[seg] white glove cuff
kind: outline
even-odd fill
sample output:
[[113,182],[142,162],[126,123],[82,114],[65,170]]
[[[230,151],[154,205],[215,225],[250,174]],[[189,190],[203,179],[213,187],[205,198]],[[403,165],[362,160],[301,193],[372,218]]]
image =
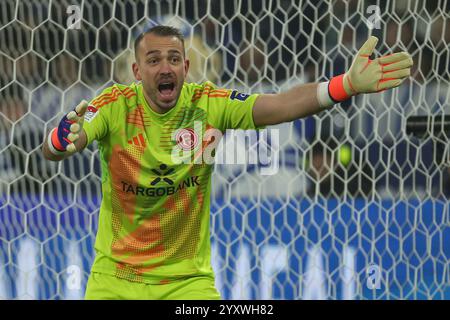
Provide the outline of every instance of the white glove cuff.
[[329,86],[329,81],[325,82],[322,82],[318,84],[317,91],[317,99],[321,108],[328,108],[334,105],[336,102],[332,100],[329,94],[328,88]]

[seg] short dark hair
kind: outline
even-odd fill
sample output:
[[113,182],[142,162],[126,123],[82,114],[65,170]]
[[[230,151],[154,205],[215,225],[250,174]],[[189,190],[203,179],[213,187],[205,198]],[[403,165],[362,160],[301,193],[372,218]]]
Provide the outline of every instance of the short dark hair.
[[182,43],[183,49],[183,55],[185,54],[184,49],[185,51],[184,44],[184,37],[181,31],[177,28],[171,26],[161,25],[157,25],[143,32],[135,39],[134,44],[135,55],[137,59],[137,48],[144,36],[148,34],[153,34],[164,37],[169,36],[174,36],[179,39]]

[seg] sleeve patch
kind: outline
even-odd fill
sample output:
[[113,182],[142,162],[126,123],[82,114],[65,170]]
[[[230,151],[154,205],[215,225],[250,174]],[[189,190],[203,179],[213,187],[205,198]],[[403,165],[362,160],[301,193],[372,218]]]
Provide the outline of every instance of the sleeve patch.
[[90,123],[98,114],[98,109],[93,106],[94,105],[89,105],[86,111],[85,116],[85,121],[89,122]]
[[244,101],[251,95],[243,93],[241,93],[237,92],[239,91],[233,90],[230,96],[231,101],[232,100],[237,100]]

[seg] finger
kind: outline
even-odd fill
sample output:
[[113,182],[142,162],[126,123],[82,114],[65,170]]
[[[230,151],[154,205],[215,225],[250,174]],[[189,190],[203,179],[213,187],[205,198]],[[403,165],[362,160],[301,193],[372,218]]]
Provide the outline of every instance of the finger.
[[80,125],[77,123],[73,123],[70,127],[70,131],[74,133],[78,133],[80,129]]
[[383,78],[396,79],[398,79],[410,76],[410,68],[406,68],[404,69],[391,71],[389,72],[384,72],[383,74]]
[[390,63],[398,62],[404,60],[409,60],[409,58],[412,66],[412,60],[410,55],[406,52],[399,52],[397,53],[396,53],[384,56],[378,58],[379,63],[383,65],[392,64]]
[[357,55],[359,56],[368,57],[372,54],[379,39],[373,36],[370,36],[368,39],[362,46],[359,50]]
[[397,62],[390,63],[386,65],[381,64],[383,72],[397,70],[401,69],[408,68],[412,67],[413,63],[412,59],[410,58],[406,59],[404,59]]
[[67,119],[68,119],[72,121],[77,121],[81,118],[78,117],[76,112],[74,111],[70,111],[67,115]]
[[379,85],[378,88],[379,91],[393,88],[397,87],[407,78],[402,78],[404,79],[395,79],[387,80],[385,81],[381,80]]
[[71,153],[73,153],[77,151],[77,150],[74,144],[72,143],[70,144],[68,144],[66,148],[67,151]]
[[67,137],[67,139],[71,141],[72,142],[76,141],[79,137],[80,136],[76,133],[69,133]]
[[84,100],[83,100],[76,106],[75,111],[79,117],[85,116],[84,115],[86,111],[88,106],[88,102]]

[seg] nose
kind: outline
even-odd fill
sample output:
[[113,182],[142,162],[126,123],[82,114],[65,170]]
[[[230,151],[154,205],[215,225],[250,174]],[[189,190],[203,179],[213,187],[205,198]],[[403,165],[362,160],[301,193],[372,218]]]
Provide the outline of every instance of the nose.
[[171,74],[172,70],[169,63],[165,58],[160,64],[160,70],[159,70],[161,74]]

